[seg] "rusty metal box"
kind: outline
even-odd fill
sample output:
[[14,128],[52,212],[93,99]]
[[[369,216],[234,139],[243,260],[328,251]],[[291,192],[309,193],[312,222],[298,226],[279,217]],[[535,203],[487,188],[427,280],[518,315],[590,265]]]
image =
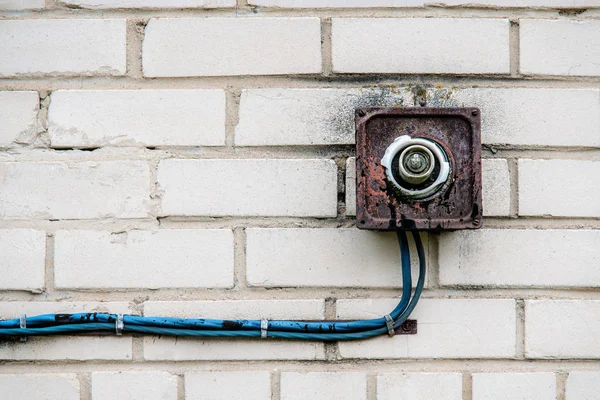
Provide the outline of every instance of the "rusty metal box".
[[[405,108],[393,107],[377,108],[361,108],[356,110],[356,163],[357,195],[356,226],[362,229],[387,230],[450,230],[478,228],[482,226],[482,215],[480,111],[476,108],[431,108],[423,107]],[[422,199],[406,198],[388,178],[382,160],[389,146],[400,136],[434,141],[447,157],[447,180],[435,195]]]

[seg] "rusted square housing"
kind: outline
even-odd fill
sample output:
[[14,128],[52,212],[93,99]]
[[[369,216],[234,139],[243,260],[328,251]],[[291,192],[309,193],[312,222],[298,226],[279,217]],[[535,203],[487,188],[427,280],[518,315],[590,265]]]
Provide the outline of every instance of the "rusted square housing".
[[[356,158],[357,198],[356,226],[361,229],[386,230],[450,230],[478,228],[482,226],[481,159],[480,111],[476,108],[437,108],[417,107],[411,108],[389,107],[385,108],[376,107],[356,109]],[[384,168],[381,163],[387,148],[398,137],[403,135],[433,140],[444,150],[450,160],[451,172],[445,188],[433,198],[421,201],[403,197],[388,179]]]

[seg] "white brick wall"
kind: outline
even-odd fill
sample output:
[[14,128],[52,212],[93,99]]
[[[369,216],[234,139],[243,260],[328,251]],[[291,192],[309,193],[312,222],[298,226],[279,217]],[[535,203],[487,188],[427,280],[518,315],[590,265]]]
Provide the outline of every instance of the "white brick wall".
[[482,173],[483,179],[482,183],[483,213],[484,216],[505,216],[510,215],[510,180],[507,160],[500,159],[484,159],[482,162]]
[[0,10],[17,10],[34,9],[38,9],[43,8],[45,4],[45,0],[0,0]]
[[462,400],[462,378],[461,374],[455,373],[382,373],[377,376],[377,400],[391,400],[399,398],[413,399],[424,398],[431,400]]
[[554,373],[477,373],[473,375],[473,388],[472,390],[473,400],[494,400],[511,399],[534,400],[554,400],[556,397],[556,379]]
[[519,164],[519,214],[526,216],[592,217],[600,217],[600,203],[598,199],[600,195],[600,162],[596,161],[566,160],[540,160],[520,159]]
[[600,301],[596,300],[530,300],[525,303],[526,324],[525,349],[527,357],[531,358],[554,359],[570,359],[574,358],[595,359],[600,358],[600,343],[596,340],[600,332]]
[[345,190],[345,199],[346,207],[345,214],[348,216],[356,216],[356,157],[349,157],[346,163]]
[[596,20],[586,21],[560,20],[537,20],[525,19],[520,21],[520,40],[521,54],[520,61],[521,71],[525,74],[585,76],[600,76],[600,36],[598,32],[600,28],[600,21]]
[[76,375],[72,374],[0,374],[0,386],[2,389],[2,396],[7,399],[16,400],[27,400],[31,399],[46,400],[60,399],[65,400],[80,400],[80,385]]
[[0,265],[2,265],[2,278],[0,281],[0,290],[32,290],[39,291],[44,288],[46,240],[46,236],[44,232],[34,230],[18,229],[0,229]]
[[88,219],[108,217],[127,218],[143,217],[148,215],[150,195],[149,191],[150,173],[147,163],[139,161],[69,162],[18,162],[0,163],[0,175],[4,178],[0,183],[0,217],[6,219]]
[[0,358],[7,361],[58,361],[62,362],[69,361],[86,361],[90,360],[101,361],[130,361],[132,357],[132,338],[127,336],[122,337],[110,336],[62,336],[50,337],[39,336],[28,338],[27,342],[7,342],[0,346]]
[[331,217],[337,214],[337,173],[335,164],[329,160],[281,160],[268,159],[254,160],[220,159],[218,160],[165,160],[160,163],[158,169],[158,183],[163,191],[161,215],[247,216],[300,216]]
[[578,230],[554,229],[550,230],[520,229],[509,230],[503,229],[484,229],[477,231],[463,231],[443,234],[440,239],[439,256],[444,265],[440,270],[440,284],[449,286],[460,285],[529,287],[600,287],[600,250],[596,244],[600,239],[600,230]]
[[39,97],[37,92],[31,91],[4,91],[0,93],[0,147],[8,147],[15,141],[33,134],[37,131],[37,115],[39,108]]
[[324,300],[309,299],[307,300],[237,300],[215,301],[149,301],[144,303],[144,316],[169,316],[179,318],[195,318],[202,316],[207,318],[234,319],[261,319],[265,318],[276,319],[296,319],[309,318],[324,319]]
[[[0,0],[0,320],[51,313],[104,312],[180,318],[329,320],[382,317],[398,303],[403,279],[395,233],[356,230],[355,111],[357,107],[478,107],[481,111],[484,230],[422,234],[428,267],[423,296],[411,317],[418,320],[418,333],[353,342],[331,342],[177,337],[144,335],[73,335],[0,339],[0,399],[133,400],[314,399],[589,400],[598,400],[600,316],[600,236],[600,88],[600,3],[595,0],[446,0],[438,4],[422,0]],[[413,287],[417,279],[417,258],[411,236]]]
[[[339,343],[339,350],[342,358],[353,359],[434,358],[514,358],[516,341],[515,336],[515,300],[445,299],[421,299],[410,318],[418,321],[418,335],[396,335],[391,338],[383,336],[364,341]],[[337,301],[337,318],[342,319],[359,319],[379,317],[389,313],[397,304],[399,299],[346,299]]]
[[569,373],[566,385],[566,395],[568,399],[589,400],[593,400],[600,392],[600,372],[594,371],[591,372],[587,371],[576,371]]
[[299,341],[288,342],[277,340],[249,340],[213,339],[179,338],[162,336],[164,337],[144,337],[143,341],[144,353],[144,359],[150,361],[212,361],[249,360],[253,361],[266,360],[299,360],[308,361],[325,359],[324,343]]
[[412,105],[412,95],[408,88],[392,88],[320,89],[264,89],[246,90],[241,93],[239,122],[236,128],[236,144],[242,146],[293,145],[319,145],[354,144],[354,110],[359,107]]
[[504,19],[468,19],[372,18],[333,18],[332,23],[332,48],[333,68],[334,72],[359,73],[485,73],[490,74],[509,73],[509,49],[508,45],[509,21]]
[[177,376],[164,372],[148,371],[150,372],[123,372],[94,372],[91,374],[92,398],[95,400],[144,400],[148,399],[165,400],[177,400],[178,380]]
[[445,0],[439,3],[434,3],[424,0],[249,0],[249,4],[253,5],[288,8],[360,8],[383,7],[415,7],[426,6],[430,4],[435,4],[438,6],[470,6],[483,7],[487,6],[502,7],[541,7],[584,8],[595,5],[592,0],[487,0]]
[[215,372],[185,373],[185,400],[199,399],[208,400],[226,400],[239,397],[241,392],[245,400],[267,400],[271,399],[271,375],[269,371],[219,371]]
[[231,230],[207,230],[179,230],[133,231],[118,233],[74,230],[55,232],[55,256],[54,261],[56,287],[72,289],[107,288],[150,288],[219,287],[224,288],[233,286],[233,239]]
[[297,373],[299,372],[283,372],[281,375],[281,400],[315,400],[325,398],[333,400],[367,400],[366,374],[355,372],[339,372],[335,373],[321,372]]
[[[0,76],[43,75],[124,75],[126,70],[125,49],[125,20],[109,19],[87,19],[83,20],[67,19],[55,19],[43,20],[0,20],[0,37],[8,37],[12,39],[0,41]],[[33,35],[32,32],[44,32],[44,35]]]
[[49,112],[49,131],[52,147],[58,148],[71,147],[85,148],[112,145],[171,146],[216,146],[225,144],[225,93],[221,90],[120,90],[118,91],[57,91],[52,94]]
[[[321,69],[320,34],[320,26],[318,18],[213,18],[191,19],[152,19],[146,28],[143,49],[144,56],[143,61],[144,75],[150,77],[177,76],[264,75],[320,73]],[[177,46],[170,46],[173,41],[178,42]],[[200,36],[204,40],[196,40]]]
[[[429,106],[458,107],[479,107],[482,111],[482,142],[492,144],[578,146],[598,146],[600,142],[600,91],[596,89],[498,88],[489,89],[477,88],[462,89],[428,89],[427,100]],[[413,96],[409,87],[385,86],[381,88],[370,87],[347,89],[264,89],[246,90],[242,92],[240,104],[240,118],[236,131],[236,144],[241,146],[354,144],[354,109],[359,107],[380,106],[414,106]]]
[[[399,261],[400,254],[395,234],[364,231],[356,229],[287,229],[247,229],[247,275],[248,283],[253,286],[278,287],[326,286],[343,287],[398,287],[402,285],[401,267]],[[414,257],[417,252],[413,250],[413,282],[418,278],[418,261]]]
[[488,89],[478,88],[456,89],[429,89],[427,93],[428,105],[439,107],[477,107],[481,109],[482,131],[482,143],[499,144],[541,146],[582,146],[595,147],[600,144],[600,92],[596,89],[505,88],[494,88]]
[[141,9],[154,8],[162,9],[175,8],[226,8],[233,7],[237,4],[235,0],[62,0],[63,3],[79,7],[94,9],[129,8]]

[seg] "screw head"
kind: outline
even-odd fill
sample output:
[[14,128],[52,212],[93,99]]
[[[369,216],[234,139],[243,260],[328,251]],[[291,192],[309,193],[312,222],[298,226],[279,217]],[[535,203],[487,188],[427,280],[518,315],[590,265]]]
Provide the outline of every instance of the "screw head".
[[479,115],[479,111],[478,110],[474,110],[470,113],[474,116],[475,116]]
[[430,163],[428,158],[425,154],[418,152],[412,152],[407,158],[405,162],[405,167],[410,173],[418,174],[424,171],[428,168]]
[[364,117],[366,115],[365,111],[361,109],[362,110],[357,110],[357,115],[361,117]]

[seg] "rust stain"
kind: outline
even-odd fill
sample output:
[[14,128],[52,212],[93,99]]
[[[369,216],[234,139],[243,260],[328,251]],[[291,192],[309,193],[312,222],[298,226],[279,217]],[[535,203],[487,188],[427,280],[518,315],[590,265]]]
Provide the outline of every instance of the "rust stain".
[[[372,107],[356,109],[356,155],[357,203],[356,224],[359,229],[390,230],[444,230],[473,229],[482,227],[481,127],[480,112],[478,108],[439,108],[417,107],[406,108],[388,107]],[[441,145],[450,158],[452,169],[452,174],[447,186],[435,197],[424,201],[407,200],[398,193],[392,183],[388,183],[381,161],[386,149],[393,140],[402,135],[409,135],[414,138],[424,138],[433,140]]]

